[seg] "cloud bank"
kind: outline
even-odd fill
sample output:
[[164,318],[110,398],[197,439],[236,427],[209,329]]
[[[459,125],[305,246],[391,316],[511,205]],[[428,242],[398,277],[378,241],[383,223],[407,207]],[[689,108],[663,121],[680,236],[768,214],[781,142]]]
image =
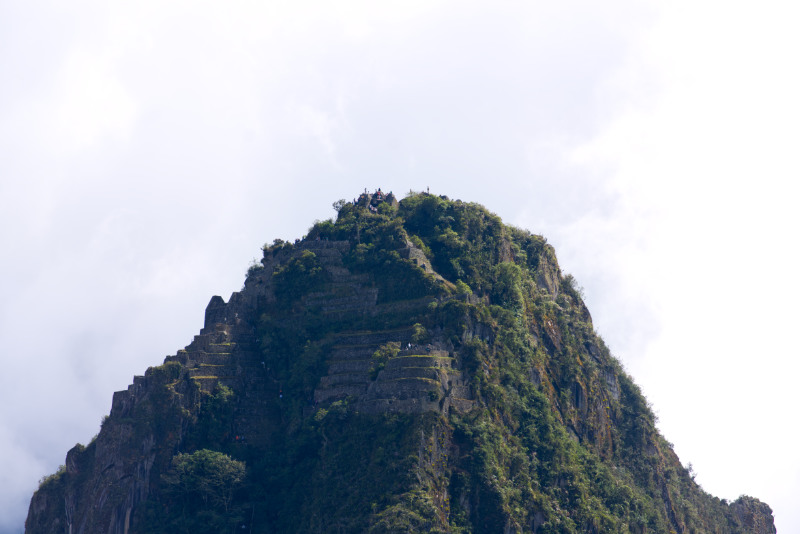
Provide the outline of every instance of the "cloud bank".
[[755,11],[712,2],[656,4],[620,0],[600,5],[578,1],[553,3],[417,2],[95,2],[0,4],[0,66],[7,82],[0,86],[0,247],[0,338],[3,348],[0,382],[0,532],[20,532],[37,479],[55,470],[72,444],[89,441],[110,407],[111,393],[189,342],[201,325],[204,307],[212,294],[227,296],[241,286],[248,263],[266,240],[299,238],[314,220],[333,216],[330,203],[370,187],[403,192],[422,189],[482,203],[508,221],[547,236],[556,247],[563,268],[584,284],[597,329],[633,374],[660,414],[662,430],[707,490],[727,499],[749,492],[773,505],[780,531],[800,524],[791,500],[800,490],[800,464],[790,448],[799,436],[787,421],[797,403],[790,394],[798,360],[792,337],[797,296],[796,211],[798,84],[789,51],[799,49],[783,4],[767,3]]

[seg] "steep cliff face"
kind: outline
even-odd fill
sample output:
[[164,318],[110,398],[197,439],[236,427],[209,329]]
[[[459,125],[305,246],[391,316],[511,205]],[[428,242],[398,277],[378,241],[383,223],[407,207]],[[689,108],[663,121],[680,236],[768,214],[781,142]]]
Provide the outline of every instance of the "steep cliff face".
[[68,451],[65,469],[45,480],[31,501],[25,532],[112,533],[195,532],[416,532],[775,532],[770,507],[748,496],[729,504],[701,491],[658,431],[646,400],[593,330],[591,317],[572,278],[562,276],[552,248],[541,237],[507,226],[480,206],[419,193],[401,201],[382,195],[362,195],[355,204],[341,204],[337,220],[317,223],[303,240],[266,246],[261,264],[250,268],[243,289],[227,300],[214,296],[207,307],[204,327],[190,344],[113,396],[111,412],[94,441]]

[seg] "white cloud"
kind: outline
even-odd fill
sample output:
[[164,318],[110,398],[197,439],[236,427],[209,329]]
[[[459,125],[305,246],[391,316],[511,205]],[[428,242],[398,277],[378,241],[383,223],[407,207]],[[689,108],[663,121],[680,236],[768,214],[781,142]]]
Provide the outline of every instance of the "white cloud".
[[89,148],[103,138],[110,136],[124,136],[128,134],[136,117],[136,105],[110,67],[111,59],[94,57],[84,51],[80,51],[68,58],[58,82],[62,89],[54,115],[56,119],[53,125],[60,133],[56,139],[56,143],[80,149]]
[[[785,503],[798,484],[791,446],[797,436],[785,421],[797,358],[790,337],[796,317],[789,306],[798,295],[793,237],[797,170],[798,81],[791,54],[798,48],[786,5],[768,2],[758,9],[708,2],[649,4],[622,0],[614,3],[356,2],[147,2],[0,4],[0,65],[13,81],[0,87],[0,240],[3,277],[0,334],[5,351],[0,403],[27,407],[2,418],[0,449],[16,466],[0,472],[14,480],[0,488],[0,532],[17,532],[26,511],[13,503],[26,502],[40,476],[53,471],[76,441],[89,441],[110,404],[111,392],[186,343],[199,327],[208,297],[240,288],[247,265],[264,241],[300,237],[313,220],[333,215],[329,203],[368,187],[401,192],[424,189],[484,204],[509,221],[545,234],[555,244],[563,267],[584,283],[597,328],[636,376],[660,413],[662,429],[708,490],[730,498],[740,491],[757,495],[776,507],[781,531],[800,521]],[[796,476],[776,483],[783,471]]]
[[[654,67],[661,77],[657,97],[627,111],[599,136],[574,153],[576,164],[614,168],[612,186],[630,209],[629,223],[641,225],[644,239],[614,269],[626,278],[626,286],[656,302],[660,329],[640,355],[623,355],[660,413],[661,427],[684,461],[692,461],[703,486],[716,495],[734,499],[740,493],[755,494],[778,508],[796,480],[777,482],[764,472],[776,474],[790,465],[791,446],[800,436],[793,426],[785,424],[786,413],[796,407],[790,383],[797,370],[797,350],[788,334],[798,317],[792,303],[800,297],[800,287],[791,274],[800,267],[800,255],[793,249],[794,231],[800,224],[794,203],[800,166],[791,147],[797,144],[798,107],[795,97],[799,75],[787,67],[800,43],[796,37],[788,38],[786,22],[777,20],[768,5],[753,12],[736,5],[721,8],[715,4],[680,3],[661,8],[658,26],[650,33],[637,61]],[[777,508],[779,531],[799,523],[795,511]]]

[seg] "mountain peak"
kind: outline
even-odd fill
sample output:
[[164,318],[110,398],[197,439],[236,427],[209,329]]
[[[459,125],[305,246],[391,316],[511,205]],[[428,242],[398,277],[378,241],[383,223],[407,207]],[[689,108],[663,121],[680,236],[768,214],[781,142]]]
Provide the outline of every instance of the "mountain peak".
[[643,395],[597,335],[574,278],[561,274],[553,248],[541,236],[507,225],[482,206],[427,193],[411,193],[402,200],[379,190],[335,203],[337,219],[317,222],[302,239],[265,245],[262,260],[249,268],[243,289],[227,300],[214,295],[206,309],[204,326],[191,343],[114,395],[111,412],[94,441],[69,451],[64,470],[46,480],[32,498],[26,532],[220,532],[237,528],[249,532],[735,532],[774,533],[770,507],[748,496],[729,504],[703,492],[656,429],[654,416]]

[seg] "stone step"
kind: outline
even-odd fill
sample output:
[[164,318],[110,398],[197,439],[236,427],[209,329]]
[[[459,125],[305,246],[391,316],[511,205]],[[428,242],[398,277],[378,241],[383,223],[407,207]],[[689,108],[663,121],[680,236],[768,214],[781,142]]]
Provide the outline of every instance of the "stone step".
[[209,343],[206,352],[219,354],[224,353],[228,354],[233,352],[237,348],[237,344],[233,342],[226,342],[222,343]]
[[395,368],[386,368],[380,372],[377,378],[378,382],[401,379],[408,378],[422,378],[436,381],[440,381],[440,371],[434,368],[428,367],[397,367]]
[[425,398],[414,398],[405,399],[393,398],[381,398],[367,399],[358,404],[358,411],[364,413],[419,413],[427,411],[437,411],[439,408],[439,401],[431,401]]
[[336,297],[332,297],[328,296],[320,299],[309,299],[304,301],[307,307],[317,306],[327,315],[346,312],[361,313],[368,313],[375,305],[375,301],[377,298],[377,290],[366,288],[360,288],[351,295],[347,295]]
[[376,290],[367,275],[355,275],[345,270],[341,270],[335,268],[328,270],[328,276],[324,288],[324,293],[329,297],[343,297],[355,295],[363,296],[368,296],[371,301],[377,295]]
[[371,360],[378,347],[379,346],[369,345],[368,346],[354,347],[349,348],[345,347],[340,347],[336,348],[329,353],[328,360],[330,362],[349,360]]
[[454,359],[447,355],[446,351],[441,351],[439,355],[425,354],[405,354],[401,353],[397,356],[389,359],[386,363],[386,369],[405,367],[420,367],[443,368],[451,369]]
[[188,353],[184,350],[179,350],[176,355],[170,355],[165,358],[165,363],[175,361],[179,363],[183,366],[187,365],[188,357]]
[[319,388],[325,388],[348,384],[364,384],[365,386],[371,381],[369,375],[366,373],[339,373],[341,374],[336,374],[325,376],[320,379]]
[[225,343],[230,341],[230,336],[225,332],[215,331],[213,332],[196,335],[193,340],[184,350],[191,351],[199,350],[208,352],[210,351],[209,347],[213,344],[218,344]]
[[237,381],[235,376],[231,377],[223,376],[196,376],[191,378],[199,387],[203,391],[211,393],[218,384],[233,388]]
[[400,378],[388,380],[376,381],[371,392],[378,398],[389,398],[393,397],[406,398],[409,396],[423,396],[430,391],[437,391],[441,390],[441,385],[439,381],[432,379],[411,377],[413,378]]
[[396,329],[377,331],[360,331],[343,333],[336,336],[336,346],[359,346],[372,345],[379,346],[391,342],[398,342],[404,345],[411,340],[412,332],[411,328]]
[[223,376],[237,376],[237,371],[236,367],[221,365],[212,365],[204,364],[197,367],[187,369],[188,375],[191,377],[206,376],[214,376],[218,377]]
[[340,282],[345,282],[356,283],[360,281],[367,283],[369,279],[368,275],[361,274],[355,275],[346,268],[338,264],[327,264],[325,267],[331,281],[335,283]]
[[313,295],[309,295],[303,300],[305,307],[309,308],[320,307],[323,313],[344,311],[364,308],[370,306],[369,301],[366,301],[362,295],[353,295],[337,297],[331,297],[328,295],[323,295],[317,296]]
[[348,384],[322,389],[317,389],[314,394],[314,400],[317,402],[323,402],[336,400],[351,396],[359,397],[366,393],[367,388],[367,384]]
[[226,385],[232,381],[238,381],[239,377],[235,374],[215,374],[211,372],[202,373],[204,372],[200,371],[194,373],[190,373],[190,378],[194,380],[214,380],[225,381]]
[[349,372],[355,372],[368,373],[375,363],[373,359],[369,358],[370,359],[358,359],[346,360],[348,359],[328,361],[328,374],[330,375]]
[[198,351],[187,353],[187,359],[186,366],[193,367],[203,364],[210,364],[215,365],[232,363],[232,359],[230,353],[210,353]]
[[388,314],[395,315],[403,313],[407,314],[412,313],[420,313],[427,312],[428,307],[431,302],[435,301],[435,298],[431,297],[421,297],[423,298],[402,300],[387,302],[376,305],[376,314]]

